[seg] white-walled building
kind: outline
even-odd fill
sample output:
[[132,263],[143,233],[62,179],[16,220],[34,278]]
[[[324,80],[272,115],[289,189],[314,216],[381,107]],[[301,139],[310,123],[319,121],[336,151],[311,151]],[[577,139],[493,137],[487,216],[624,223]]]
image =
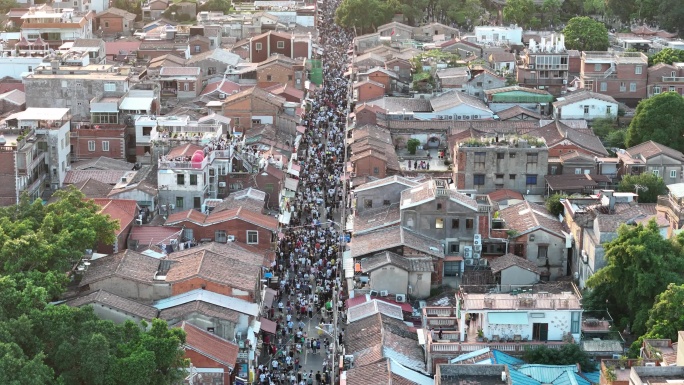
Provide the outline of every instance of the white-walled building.
[[553,104],[553,110],[554,118],[567,120],[570,119],[579,119],[590,120],[603,118],[616,119],[618,112],[618,102],[611,96],[584,90],[558,98]]
[[523,32],[522,28],[516,25],[512,25],[507,27],[497,26],[477,26],[474,30],[475,39],[478,44],[505,45],[511,45],[513,44],[522,45],[522,36]]
[[454,91],[450,91],[438,96],[434,97],[429,100],[431,111],[427,112],[414,112],[414,118],[422,120],[481,120],[492,119],[494,113],[484,104],[484,102],[476,97],[468,95],[462,92]]

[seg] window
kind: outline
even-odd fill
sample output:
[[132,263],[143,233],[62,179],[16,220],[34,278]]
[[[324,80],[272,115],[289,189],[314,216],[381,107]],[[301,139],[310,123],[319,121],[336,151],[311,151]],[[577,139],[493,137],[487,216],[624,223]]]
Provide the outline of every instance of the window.
[[460,262],[444,262],[444,276],[457,276],[460,271]]
[[483,174],[475,174],[473,184],[477,186],[486,184],[485,183],[485,175]]
[[437,203],[436,208],[437,206],[437,210],[441,210],[442,209],[442,205],[441,203]]
[[216,73],[216,67],[208,67],[207,72],[208,75],[212,75]]
[[509,157],[510,159],[514,159],[516,156],[516,154],[514,152],[510,152],[512,153],[509,153]]
[[61,83],[61,87],[63,88],[67,88],[68,86],[68,84],[66,80],[62,80]]
[[197,185],[197,179],[198,179],[196,174],[191,174],[190,177],[190,185]]
[[372,208],[372,199],[364,199],[364,208]]
[[636,92],[637,88],[637,87],[635,82],[631,82],[633,83],[630,83],[630,92]]
[[452,223],[451,228],[454,229],[458,229],[459,227],[460,222],[459,219],[452,219]]
[[178,209],[182,209],[184,205],[184,198],[182,197],[176,197],[176,208]]
[[383,200],[383,204],[384,206],[388,206],[392,204],[391,203],[390,200]]
[[417,276],[417,280],[422,280],[423,274],[422,273],[415,275]]
[[602,92],[606,92],[607,90],[607,83],[605,82],[601,82],[600,85],[600,91]]
[[506,153],[500,152],[498,153],[497,154],[497,159],[503,159],[505,158],[505,154]]
[[486,153],[484,152],[475,152],[474,155],[474,159],[475,167],[484,167],[485,165]]
[[516,178],[516,174],[509,174],[509,180],[515,180]]
[[671,170],[670,173],[670,178],[676,178],[677,176],[677,171],[675,170]]
[[474,220],[472,219],[466,219],[466,229],[471,229],[473,228]]
[[278,41],[277,44],[277,48],[280,49],[284,49],[285,47],[285,42],[283,41]]
[[585,105],[584,107],[583,105],[584,114],[589,114],[589,106]]
[[249,231],[249,230],[245,233],[247,233],[247,244],[257,244],[258,242],[258,232],[256,231]]
[[504,174],[495,174],[495,178],[498,179],[502,179],[504,176]]
[[449,253],[456,254],[460,252],[460,244],[457,242],[450,242],[449,245]]
[[189,91],[189,85],[188,83],[184,83],[183,86],[183,90],[185,91]]
[[538,161],[538,153],[527,153],[527,163],[530,164],[536,164]]
[[621,82],[620,85],[620,92],[624,92],[626,91],[626,87],[625,82]]
[[545,246],[538,246],[538,256],[537,254],[538,259],[544,258],[543,259],[549,258],[548,257],[548,246],[544,245]]
[[201,51],[201,46],[199,45],[195,45],[194,48],[194,52],[196,53],[200,53]]
[[594,71],[601,71],[602,67],[602,64],[598,63],[596,63],[594,69]]
[[226,231],[224,230],[219,230],[215,231],[215,241],[218,242],[223,242],[223,243],[227,242],[227,238]]
[[655,176],[659,176],[659,171],[658,169],[654,169],[653,171],[652,169],[652,172]]
[[529,185],[536,185],[537,183],[537,175],[528,175],[530,174],[526,175],[526,184]]
[[177,185],[185,185],[185,175],[183,174],[178,174],[176,175],[177,179]]
[[675,90],[675,86],[669,86],[669,90],[670,92],[674,92]]
[[267,80],[268,81],[272,81],[272,74],[271,76],[270,74],[266,76]]
[[374,175],[378,175],[379,173],[379,169],[378,167],[374,167],[373,169],[373,173]]
[[255,50],[257,51],[261,51],[262,49],[262,43],[258,42],[255,45]]
[[577,175],[582,174],[582,169],[580,168],[575,168],[574,173]]
[[108,152],[109,151],[110,151],[109,141],[103,141],[102,144],[102,151]]
[[606,114],[609,115],[611,114],[611,106],[606,106]]
[[292,81],[293,80],[293,76],[292,75],[288,75],[288,81]]
[[557,171],[557,166],[551,166],[550,169],[550,174],[552,175],[556,175]]
[[442,218],[437,218],[435,221],[435,228],[438,229],[443,229],[444,227],[444,219]]
[[572,312],[571,315],[571,333],[576,334],[580,333],[580,312]]
[[104,24],[105,28],[109,28],[109,22],[107,21],[106,20]]
[[88,142],[88,150],[92,152],[95,151],[95,141],[91,141],[93,140],[89,141]]
[[32,66],[28,66],[28,67],[27,71],[30,72],[34,71],[33,70],[33,67]]
[[653,93],[656,94],[660,94],[661,92],[661,87],[659,86],[654,86],[653,89]]
[[635,74],[639,75],[642,74],[642,70],[643,70],[642,66],[635,66]]
[[104,91],[107,92],[112,92],[116,91],[116,84],[114,83],[105,83],[104,86]]

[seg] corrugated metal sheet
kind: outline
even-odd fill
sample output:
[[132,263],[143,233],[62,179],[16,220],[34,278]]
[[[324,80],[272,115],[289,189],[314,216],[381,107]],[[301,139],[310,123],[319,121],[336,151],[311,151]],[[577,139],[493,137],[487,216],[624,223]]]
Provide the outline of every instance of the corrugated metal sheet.
[[577,370],[575,365],[545,365],[531,364],[529,365],[522,365],[516,369],[520,371],[520,372],[542,383],[552,383],[569,369],[573,372]]
[[256,317],[259,313],[259,307],[257,304],[248,302],[240,299],[223,295],[206,290],[197,289],[185,293],[160,300],[152,305],[156,308],[162,310],[194,301],[202,301],[233,310]]

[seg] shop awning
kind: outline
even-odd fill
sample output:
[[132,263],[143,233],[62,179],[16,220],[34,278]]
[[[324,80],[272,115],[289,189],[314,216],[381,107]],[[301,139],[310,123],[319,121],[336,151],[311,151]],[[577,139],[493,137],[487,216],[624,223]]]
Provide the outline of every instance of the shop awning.
[[298,182],[299,182],[297,179],[286,177],[284,185],[285,188],[289,190],[296,191],[298,186]]
[[276,332],[276,323],[270,320],[265,318],[261,318],[260,320],[261,324],[261,331],[267,332],[268,333],[275,334]]
[[287,211],[282,212],[279,217],[279,222],[282,224],[287,225],[290,223],[291,217],[291,212]]
[[528,325],[528,314],[525,312],[491,312],[487,314],[489,324],[520,325]]
[[273,306],[273,302],[276,295],[276,291],[270,288],[266,288],[264,294],[264,306],[268,306],[266,307],[270,308]]

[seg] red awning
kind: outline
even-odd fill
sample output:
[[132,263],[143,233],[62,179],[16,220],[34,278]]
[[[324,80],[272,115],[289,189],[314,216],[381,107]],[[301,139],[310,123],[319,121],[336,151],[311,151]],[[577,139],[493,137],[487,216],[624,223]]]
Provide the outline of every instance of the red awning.
[[383,297],[375,297],[374,299],[400,306],[403,312],[407,312],[411,313],[413,312],[413,308],[408,303],[402,302],[404,303],[394,301],[394,300],[387,299]]
[[276,323],[270,320],[265,318],[261,318],[260,320],[261,324],[261,330],[268,333],[275,334],[276,332]]
[[446,256],[444,259],[445,263],[446,262],[463,261],[465,259],[461,256]]

